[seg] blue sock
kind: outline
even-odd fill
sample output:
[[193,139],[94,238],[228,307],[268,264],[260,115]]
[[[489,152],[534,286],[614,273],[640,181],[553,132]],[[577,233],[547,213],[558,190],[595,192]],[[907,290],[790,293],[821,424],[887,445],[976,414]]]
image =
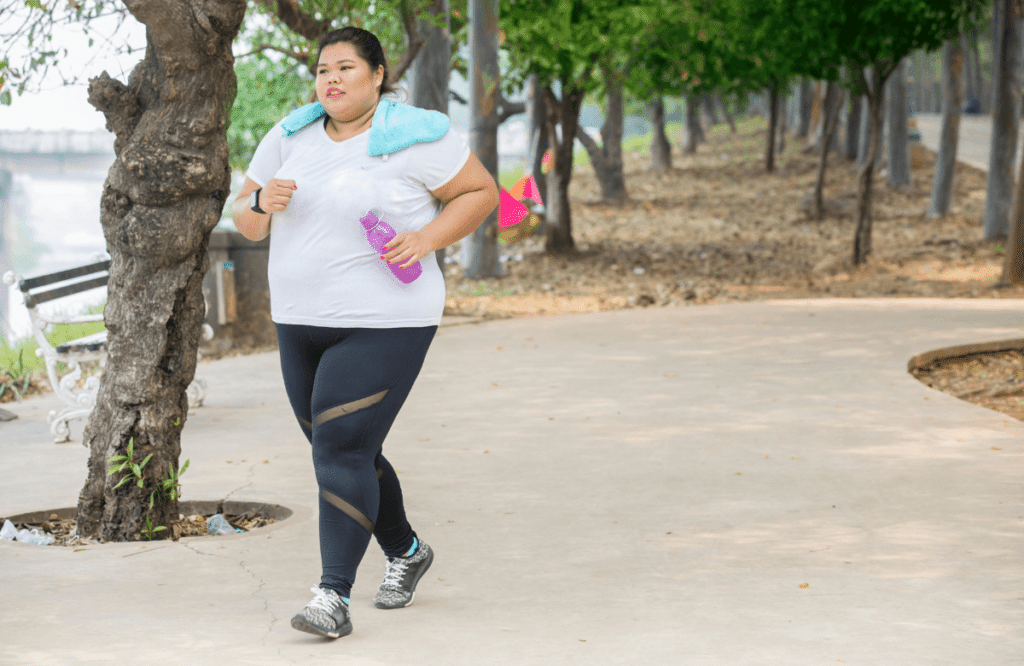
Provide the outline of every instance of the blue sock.
[[340,597],[343,602],[347,605],[349,605],[350,599],[346,597]]
[[402,557],[409,557],[413,555],[416,551],[418,546],[418,541],[415,536],[413,542],[411,549]]

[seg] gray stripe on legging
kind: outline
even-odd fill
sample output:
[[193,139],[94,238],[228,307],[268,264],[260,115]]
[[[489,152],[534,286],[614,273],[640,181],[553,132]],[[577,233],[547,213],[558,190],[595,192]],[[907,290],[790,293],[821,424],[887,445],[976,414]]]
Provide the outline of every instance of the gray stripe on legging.
[[319,426],[328,421],[333,419],[359,410],[372,405],[382,400],[389,389],[387,389],[365,398],[328,409],[316,415],[313,422],[314,427]]
[[352,518],[362,526],[371,534],[373,533],[374,525],[365,515],[349,503],[325,489],[321,489],[321,494],[324,499]]
[[300,424],[301,425],[310,430],[312,430],[312,426],[313,427],[312,423],[300,417],[296,417]]

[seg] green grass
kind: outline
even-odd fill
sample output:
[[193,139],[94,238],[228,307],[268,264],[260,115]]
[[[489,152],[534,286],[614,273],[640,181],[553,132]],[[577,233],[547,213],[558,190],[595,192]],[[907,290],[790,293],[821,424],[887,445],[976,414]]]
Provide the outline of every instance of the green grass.
[[[27,338],[11,347],[6,340],[0,337],[0,385],[9,377],[8,372],[15,374],[45,372],[45,367],[42,359],[36,356],[36,351],[39,346],[34,337]],[[105,330],[103,322],[91,322],[79,324],[55,325],[52,331],[45,334],[46,339],[54,346]],[[88,309],[85,314],[98,314],[103,312],[103,304]],[[19,355],[22,359],[19,366]]]

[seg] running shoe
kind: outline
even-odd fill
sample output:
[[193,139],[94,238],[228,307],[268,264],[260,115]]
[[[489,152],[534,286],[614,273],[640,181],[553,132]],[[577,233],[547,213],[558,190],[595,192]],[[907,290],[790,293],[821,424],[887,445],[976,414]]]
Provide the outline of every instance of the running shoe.
[[316,596],[297,614],[291,619],[291,626],[298,630],[330,638],[335,638],[347,635],[353,630],[348,607],[335,590],[316,587],[311,587]]
[[407,607],[413,602],[416,585],[430,566],[434,558],[433,550],[425,543],[420,541],[419,546],[415,553],[408,558],[396,557],[387,558],[385,566],[385,576],[377,594],[374,598],[374,607],[382,609],[391,609]]

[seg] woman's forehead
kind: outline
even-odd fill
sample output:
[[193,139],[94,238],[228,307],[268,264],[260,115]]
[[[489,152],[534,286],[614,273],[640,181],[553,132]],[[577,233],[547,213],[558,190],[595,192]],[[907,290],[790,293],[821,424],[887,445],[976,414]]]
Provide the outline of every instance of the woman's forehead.
[[347,60],[353,62],[361,62],[362,60],[352,45],[345,43],[335,43],[324,47],[319,58],[319,65],[332,64]]

